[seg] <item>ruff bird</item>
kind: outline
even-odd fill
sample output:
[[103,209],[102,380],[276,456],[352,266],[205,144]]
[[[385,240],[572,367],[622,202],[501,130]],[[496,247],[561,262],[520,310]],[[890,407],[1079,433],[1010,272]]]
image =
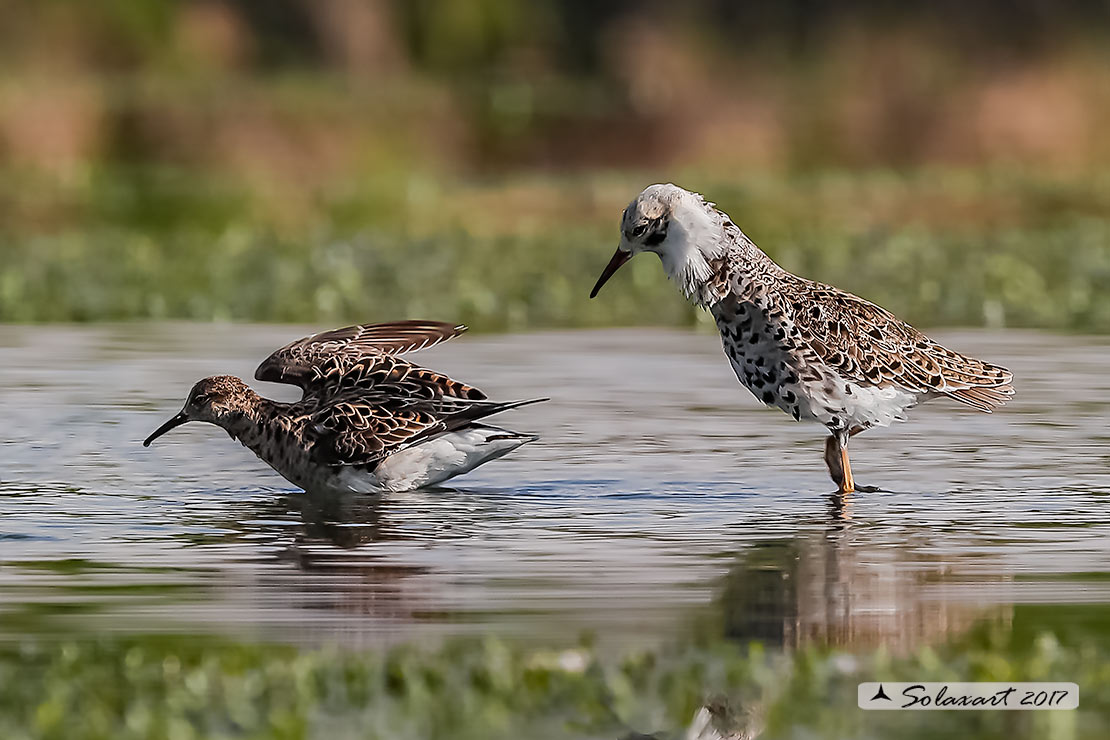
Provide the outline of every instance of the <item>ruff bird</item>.
[[592,299],[619,268],[639,252],[652,252],[660,258],[664,271],[688,299],[712,313],[720,332],[725,352],[739,381],[766,405],[779,408],[798,421],[817,422],[828,430],[824,456],[831,478],[842,494],[867,488],[855,486],[847,449],[849,439],[868,429],[904,420],[907,410],[924,401],[944,396],[988,414],[1013,396],[1013,374],[1005,368],[948,349],[874,303],[834,287],[794,275],[776,264],[737,227],[731,218],[699,195],[669,183],[647,187],[623,212],[620,244],[591,292]]
[[301,401],[286,404],[261,397],[239,378],[225,375],[206,378],[195,383],[181,411],[153,432],[143,443],[145,447],[167,432],[192,420],[217,424],[292,483],[305,489],[361,493],[408,490],[438,484],[508,453],[537,437],[481,423],[488,416],[547,399],[493,403],[481,390],[402,359],[399,355],[428,347],[462,334],[466,327],[431,321],[403,321],[392,323],[354,326],[317,334],[292,343],[274,352],[256,370],[255,379],[296,385],[304,391]]

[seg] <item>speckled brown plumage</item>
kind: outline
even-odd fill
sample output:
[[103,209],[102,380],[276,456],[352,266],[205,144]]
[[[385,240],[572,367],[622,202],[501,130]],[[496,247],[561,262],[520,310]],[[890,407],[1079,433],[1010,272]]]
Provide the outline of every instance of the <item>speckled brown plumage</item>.
[[[725,229],[740,247],[728,257],[714,259],[711,291],[718,299],[710,306],[745,303],[764,314],[780,346],[803,358],[797,366],[823,365],[845,380],[863,386],[895,386],[917,394],[941,394],[988,413],[1013,396],[1012,373],[1004,368],[948,349],[878,305],[843,290],[789,273],[764,254],[721,212]],[[714,315],[728,315],[724,305]]]
[[497,450],[530,441],[533,437],[476,424],[482,418],[535,401],[501,403],[489,401],[479,389],[397,357],[401,353],[419,350],[463,334],[465,327],[425,320],[354,326],[306,337],[277,350],[257,367],[255,379],[296,385],[304,391],[301,401],[285,404],[260,397],[237,377],[217,376],[197,382],[182,412],[148,438],[147,443],[177,424],[193,419],[218,424],[288,479],[305,488],[358,489],[364,478],[381,487],[384,463],[393,456],[455,432],[473,432],[458,438],[458,443],[425,461],[406,459],[406,476],[423,463],[451,468],[443,458],[456,452],[467,471],[478,464],[482,446],[497,441]]
[[778,407],[797,420],[814,421],[826,426],[831,436],[825,453],[832,477],[845,492],[854,488],[846,450],[848,438],[862,431],[905,419],[905,412],[919,402],[945,396],[987,413],[1013,396],[1012,375],[1007,369],[948,349],[879,306],[837,288],[794,275],[773,262],[725,214],[696,194],[673,185],[653,185],[643,191],[627,208],[622,219],[622,242],[594,288],[592,295],[631,257],[642,251],[657,253],[668,276],[677,283],[684,295],[711,312],[721,333],[723,346],[740,382],[765,404]]
[[481,391],[457,382],[445,376],[400,360],[397,355],[424,349],[456,337],[466,331],[465,326],[429,321],[403,321],[373,325],[358,325],[320,333],[296,341],[277,350],[259,365],[255,373],[256,380],[293,384],[301,388],[307,395],[325,397],[345,389],[370,387],[385,382],[404,384],[406,392],[419,392],[420,387],[435,388],[440,395],[477,400],[486,398]]

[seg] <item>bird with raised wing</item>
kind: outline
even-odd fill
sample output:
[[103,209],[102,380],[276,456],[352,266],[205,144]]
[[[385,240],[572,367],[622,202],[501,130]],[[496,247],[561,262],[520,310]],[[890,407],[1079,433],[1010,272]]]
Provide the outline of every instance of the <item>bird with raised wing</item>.
[[505,402],[491,402],[481,390],[398,357],[459,336],[467,327],[431,321],[404,321],[383,324],[354,326],[317,334],[292,343],[274,352],[256,370],[255,379],[296,385],[304,391],[301,401],[286,404],[261,397],[239,378],[231,376],[207,377],[194,385],[181,411],[152,433],[143,443],[146,447],[169,430],[193,420],[217,424],[292,483],[305,489],[361,493],[408,490],[442,483],[537,438],[479,422],[489,416],[546,399]]
[[834,287],[796,276],[772,261],[725,214],[699,195],[671,184],[655,184],[645,189],[623,212],[620,244],[591,292],[592,299],[619,268],[639,252],[652,252],[659,256],[664,270],[689,300],[710,311],[722,336],[724,350],[740,382],[765,404],[779,408],[798,420],[816,422],[828,428],[824,460],[841,494],[865,488],[855,486],[847,451],[848,439],[863,431],[904,420],[906,412],[918,403],[943,396],[988,413],[1013,396],[1013,375],[1008,369],[949,350],[877,305]]

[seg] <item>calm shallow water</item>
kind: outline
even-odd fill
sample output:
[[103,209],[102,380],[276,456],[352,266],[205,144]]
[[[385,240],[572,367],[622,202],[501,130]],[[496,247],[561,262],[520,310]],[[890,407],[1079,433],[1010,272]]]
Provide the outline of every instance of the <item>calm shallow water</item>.
[[[144,450],[139,441],[178,409],[195,379],[225,371],[249,378],[268,351],[311,330],[295,327],[168,324],[86,328],[0,327],[0,616],[3,637],[81,632],[185,630],[306,642],[335,641],[359,645],[487,631],[525,640],[569,640],[588,629],[610,644],[648,643],[701,628],[788,645],[817,641],[861,649],[883,644],[899,651],[959,633],[983,616],[1005,620],[1018,604],[1104,604],[1110,601],[1110,373],[1110,346],[1104,340],[1028,333],[938,333],[938,339],[1012,368],[1018,375],[1016,401],[991,417],[940,400],[915,410],[908,424],[863,435],[852,443],[856,478],[887,490],[836,501],[823,466],[821,431],[761,406],[737,385],[713,335],[641,330],[465,337],[417,356],[420,361],[478,385],[496,399],[552,396],[552,402],[505,414],[498,422],[544,438],[455,481],[451,490],[325,500],[300,493],[212,425],[189,425]],[[267,385],[261,392],[289,400],[292,389]]]

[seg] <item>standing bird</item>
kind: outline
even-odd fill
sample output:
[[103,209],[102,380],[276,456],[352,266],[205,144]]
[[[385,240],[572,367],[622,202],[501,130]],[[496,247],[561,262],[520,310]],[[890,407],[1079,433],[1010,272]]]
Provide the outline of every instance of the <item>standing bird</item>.
[[192,420],[217,424],[291,482],[307,490],[365,493],[408,490],[437,484],[507,453],[537,437],[479,423],[481,418],[546,399],[501,403],[489,401],[482,391],[401,359],[398,355],[428,347],[462,334],[467,327],[428,321],[404,321],[392,323],[354,326],[306,337],[277,350],[256,369],[255,379],[297,385],[303,390],[303,398],[294,404],[263,399],[236,376],[214,376],[199,381],[192,389],[182,410],[145,439],[144,447],[172,429]]
[[645,189],[623,212],[620,244],[591,292],[592,299],[611,276],[635,254],[646,251],[658,254],[665,272],[687,298],[711,312],[722,336],[724,349],[740,382],[765,404],[778,407],[797,420],[815,421],[829,429],[824,456],[830,475],[842,494],[856,490],[846,449],[849,438],[865,430],[905,420],[905,412],[920,402],[944,395],[988,414],[1014,395],[1010,370],[949,350],[879,306],[837,288],[793,275],[771,260],[726,215],[697,194],[671,184],[655,184]]

